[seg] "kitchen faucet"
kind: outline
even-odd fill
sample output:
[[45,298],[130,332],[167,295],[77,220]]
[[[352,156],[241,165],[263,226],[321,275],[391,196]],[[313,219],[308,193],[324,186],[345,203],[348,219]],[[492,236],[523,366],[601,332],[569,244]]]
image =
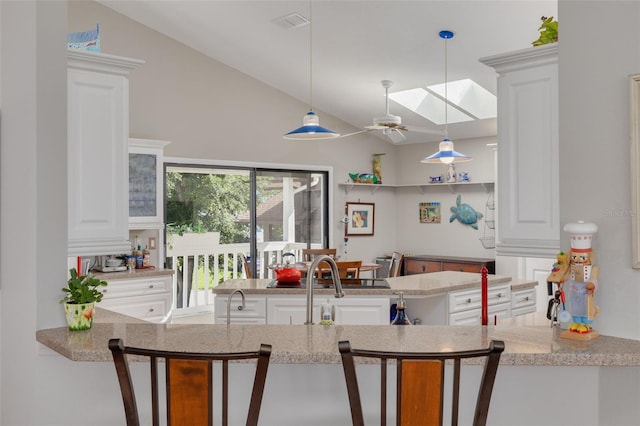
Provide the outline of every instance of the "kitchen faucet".
[[314,277],[316,269],[320,263],[324,261],[328,263],[330,267],[332,281],[334,285],[336,294],[335,295],[336,298],[342,298],[344,296],[337,266],[334,259],[327,255],[319,255],[312,261],[307,270],[306,288],[307,292],[306,307],[306,320],[305,324],[313,324],[313,301]]
[[227,312],[226,316],[227,324],[228,326],[230,324],[231,304],[232,299],[235,293],[240,293],[242,302],[241,306],[238,306],[238,310],[241,311],[245,308],[245,296],[244,292],[240,289],[235,289],[229,296],[227,302]]

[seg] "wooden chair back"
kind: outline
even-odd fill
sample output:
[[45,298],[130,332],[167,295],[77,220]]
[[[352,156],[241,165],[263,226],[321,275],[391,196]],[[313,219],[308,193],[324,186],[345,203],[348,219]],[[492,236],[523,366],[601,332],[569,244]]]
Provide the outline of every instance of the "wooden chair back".
[[[148,358],[150,364],[152,421],[154,426],[161,424],[174,425],[213,425],[213,363],[221,363],[222,379],[221,396],[222,400],[221,415],[223,425],[229,425],[228,413],[229,381],[228,365],[230,361],[253,359],[257,360],[253,387],[246,421],[246,425],[257,425],[271,353],[271,346],[262,344],[259,350],[252,352],[228,353],[205,353],[175,352],[141,348],[126,347],[121,339],[114,338],[109,340],[109,348],[112,353],[123,401],[127,426],[140,426],[140,421],[134,389],[130,373],[128,355],[134,355]],[[159,394],[163,387],[166,398],[165,405],[160,401]],[[166,421],[160,421],[161,412],[166,415]],[[233,420],[232,424],[244,423],[244,420]],[[164,376],[163,384],[159,384],[158,378]],[[164,365],[164,374],[159,370]]]
[[241,262],[242,262],[244,272],[247,279],[253,278],[253,275],[251,271],[250,265],[246,257],[243,253],[241,253],[237,256],[239,257]]
[[[349,284],[360,283],[359,277],[360,269],[362,265],[362,261],[335,261],[338,270],[338,274],[342,283]],[[331,278],[330,265],[324,261],[319,263],[317,271],[318,283],[323,284],[331,284]]]
[[[396,370],[396,425],[443,425],[444,388],[452,391],[451,414],[451,425],[458,425],[460,385],[460,372],[461,360],[466,358],[485,357],[484,369],[477,396],[472,426],[486,426],[491,396],[501,354],[504,350],[504,341],[492,340],[488,348],[483,349],[453,352],[419,353],[411,352],[386,352],[352,348],[349,341],[340,341],[339,346],[348,394],[353,425],[364,426],[364,419],[354,357],[379,358],[381,369],[380,425],[386,425],[387,415],[387,365],[389,360],[395,361]],[[453,360],[453,373],[450,377],[452,383],[445,385],[445,362]]]
[[335,259],[337,255],[337,248],[324,248],[322,249],[302,249],[302,253],[303,261],[313,261],[316,256],[321,255],[327,255]]
[[395,277],[399,276],[401,271],[403,259],[403,254],[395,251],[392,254],[389,266],[388,278]]

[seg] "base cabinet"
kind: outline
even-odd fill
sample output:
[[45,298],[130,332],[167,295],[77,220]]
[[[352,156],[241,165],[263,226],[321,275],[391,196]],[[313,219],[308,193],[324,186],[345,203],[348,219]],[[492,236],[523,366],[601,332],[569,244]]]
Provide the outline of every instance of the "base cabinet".
[[[335,315],[334,320],[336,324],[348,325],[380,325],[389,323],[389,297],[348,297],[337,299],[332,296],[326,297],[315,295],[313,306],[313,322],[317,325],[320,321],[321,304],[328,302],[334,306]],[[275,297],[266,297],[266,324],[304,324],[306,320],[306,297],[298,295],[287,296],[283,295]],[[236,322],[233,317],[231,322]]]
[[495,274],[495,259],[476,258],[450,257],[422,255],[418,256],[408,256],[404,258],[403,265],[403,275],[407,275],[446,271],[456,271],[463,272],[480,273],[483,267],[487,268],[489,274]]
[[[235,295],[230,303],[230,323],[239,324],[266,324],[266,301],[264,297],[245,296],[245,306],[242,308],[242,300],[240,295]],[[215,320],[216,324],[226,324],[227,320],[227,308],[229,304],[228,296],[224,295],[216,295],[215,300]]]
[[[448,293],[448,325],[480,325],[482,322],[482,306],[481,302],[482,298],[481,289],[473,289]],[[489,322],[492,323],[497,319],[511,317],[512,313],[511,308],[511,289],[509,285],[497,285],[488,288],[488,310]]]
[[517,316],[526,314],[531,313],[536,311],[537,298],[536,297],[536,287],[515,291],[512,292],[512,305],[511,309],[512,313],[512,316]]
[[104,292],[103,300],[97,305],[103,308],[126,315],[152,322],[162,323],[167,321],[171,316],[172,300],[171,290],[172,286],[172,276],[168,276],[107,280],[108,285]]

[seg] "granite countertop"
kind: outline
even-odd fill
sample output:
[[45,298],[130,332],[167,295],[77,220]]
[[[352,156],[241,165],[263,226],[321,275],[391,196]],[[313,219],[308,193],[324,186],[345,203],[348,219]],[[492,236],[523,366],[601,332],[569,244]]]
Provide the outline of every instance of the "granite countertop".
[[[386,279],[391,288],[387,289],[374,288],[370,289],[344,290],[346,294],[369,295],[383,295],[396,294],[401,291],[406,296],[431,296],[445,294],[450,291],[455,291],[475,288],[479,288],[481,281],[481,274],[455,271],[443,271],[430,273],[403,276]],[[237,289],[241,289],[247,294],[306,294],[306,289],[297,287],[287,288],[271,288],[267,286],[273,282],[269,279],[230,279],[215,287],[212,291],[216,294],[228,294]],[[517,280],[513,282],[509,276],[489,275],[488,280],[489,285],[510,283],[512,290],[524,289],[536,286],[536,281]],[[327,289],[314,289],[314,294],[332,294],[336,292],[332,287]]]
[[122,337],[127,345],[181,351],[223,352],[256,350],[262,342],[273,345],[271,362],[280,364],[341,363],[337,341],[350,339],[352,346],[381,350],[424,351],[461,350],[486,347],[491,339],[504,340],[506,348],[501,358],[500,364],[515,366],[640,366],[640,341],[602,335],[591,341],[570,340],[559,337],[560,328],[551,326],[538,314],[502,321],[496,326],[441,326],[331,325],[227,325],[205,324],[160,324],[146,323],[96,308],[96,321],[91,330],[71,332],[65,327],[36,331],[37,341],[74,361],[113,362],[107,346],[109,338]]

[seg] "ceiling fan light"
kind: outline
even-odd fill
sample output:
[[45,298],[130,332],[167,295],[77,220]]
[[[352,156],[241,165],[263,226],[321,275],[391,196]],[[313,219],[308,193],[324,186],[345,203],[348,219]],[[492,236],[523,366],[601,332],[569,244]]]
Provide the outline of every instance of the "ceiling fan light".
[[462,162],[470,161],[472,157],[458,152],[454,150],[453,142],[448,139],[444,139],[440,143],[438,152],[435,153],[421,160],[422,163],[440,163],[449,164],[455,162],[457,163]]
[[284,139],[297,140],[311,140],[330,139],[339,137],[340,134],[319,125],[319,118],[313,111],[309,111],[303,118],[303,125],[283,135]]

